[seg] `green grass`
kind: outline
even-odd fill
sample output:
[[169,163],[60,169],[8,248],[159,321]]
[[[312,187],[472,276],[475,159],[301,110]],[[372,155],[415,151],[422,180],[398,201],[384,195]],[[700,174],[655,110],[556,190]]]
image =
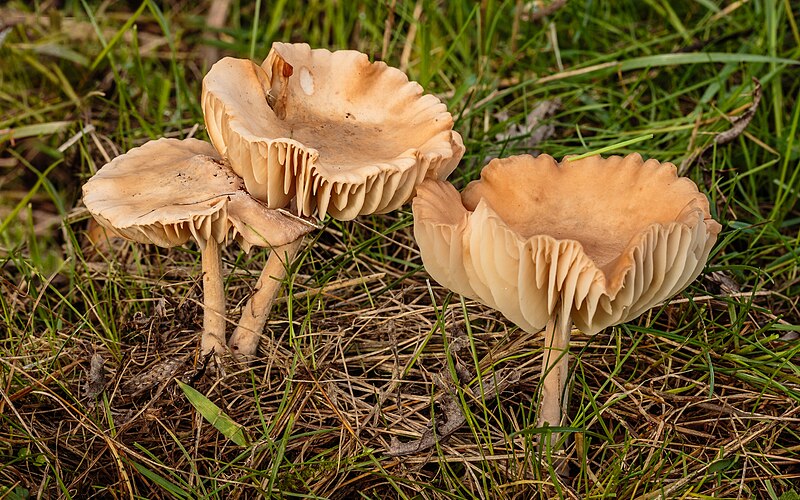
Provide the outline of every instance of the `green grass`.
[[[61,2],[59,9],[13,1],[0,7],[0,490],[3,497],[252,498],[262,495],[307,498],[796,498],[800,490],[800,112],[800,9],[790,0],[736,2],[572,1],[545,19],[528,19],[530,2],[306,2],[233,2],[223,29],[204,29],[207,3],[173,2]],[[574,335],[567,476],[556,475],[553,460],[536,447],[536,395],[542,336],[523,332],[495,312],[429,282],[414,247],[410,210],[343,223],[330,220],[296,262],[294,280],[267,326],[276,342],[258,364],[213,371],[195,357],[202,301],[198,251],[193,247],[169,250],[117,242],[101,253],[88,244],[89,215],[80,202],[80,185],[109,159],[154,137],[205,137],[199,99],[206,50],[261,61],[273,41],[305,41],[316,47],[358,49],[401,68],[448,104],[468,151],[450,181],[462,188],[490,158],[538,150],[558,157],[609,148],[679,163],[710,145],[685,171],[708,195],[723,229],[704,274],[684,293],[633,322],[590,337]],[[392,436],[405,440],[420,434],[433,416],[434,375],[450,376],[457,361],[479,374],[503,367],[517,372],[520,382],[490,401],[458,397],[469,423],[430,452],[395,460],[384,455]],[[240,308],[265,260],[262,252],[244,256],[231,247],[224,257],[229,305]],[[558,99],[560,106],[544,123],[554,130],[534,146],[528,135],[508,136],[539,103]],[[745,132],[725,146],[712,143],[753,102],[754,77],[762,84],[762,101]],[[104,390],[87,394],[91,358],[104,358]],[[446,347],[462,331],[469,346],[458,353]],[[181,390],[176,378],[202,394]]]

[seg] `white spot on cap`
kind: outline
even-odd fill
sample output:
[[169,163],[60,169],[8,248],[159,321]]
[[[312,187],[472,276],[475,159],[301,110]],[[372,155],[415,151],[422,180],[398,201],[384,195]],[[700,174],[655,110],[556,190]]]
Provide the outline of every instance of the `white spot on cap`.
[[308,68],[304,66],[300,70],[299,77],[300,75],[300,85],[305,94],[311,96],[314,92],[314,82],[313,77],[311,73]]

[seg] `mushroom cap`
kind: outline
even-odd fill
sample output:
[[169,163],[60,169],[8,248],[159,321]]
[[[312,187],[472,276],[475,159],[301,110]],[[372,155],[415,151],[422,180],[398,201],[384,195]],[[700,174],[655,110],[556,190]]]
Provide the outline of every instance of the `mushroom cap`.
[[271,208],[283,208],[295,194],[302,215],[317,213],[321,219],[327,213],[341,221],[360,215],[390,212],[413,197],[415,187],[426,178],[444,179],[453,171],[464,152],[462,138],[452,129],[453,119],[443,103],[433,95],[424,94],[421,85],[409,81],[404,73],[381,62],[371,63],[365,54],[350,50],[334,51],[312,49],[306,44],[275,43],[261,67],[247,60],[226,57],[215,64],[203,80],[202,102],[208,134],[217,150],[230,161],[232,169],[243,178],[248,191]]
[[710,217],[708,200],[691,180],[678,177],[675,165],[633,155],[604,158],[597,156],[558,163],[547,154],[534,158],[528,155],[493,160],[482,170],[480,180],[471,182],[461,195],[449,183],[430,180],[421,185],[413,202],[414,232],[426,270],[439,283],[467,297],[474,298],[499,311],[528,332],[542,330],[560,302],[570,312],[575,325],[590,336],[609,326],[632,320],[646,310],[688,286],[701,271],[722,226]]
[[246,193],[242,180],[226,167],[212,145],[196,139],[179,140],[162,138],[132,149],[104,166],[82,187],[85,206],[99,223],[120,236],[142,243],[152,243],[164,247],[183,245],[192,236],[202,248],[211,238],[220,243],[230,236],[245,240],[246,245],[277,246],[290,242],[307,233],[309,226],[265,207]]
[[317,228],[314,224],[299,217],[283,213],[278,210],[267,208],[265,204],[253,198],[244,191],[240,191],[228,201],[227,213],[231,228],[227,238],[236,240],[243,248],[248,253],[252,247],[261,247],[272,248],[290,243],[307,234]]

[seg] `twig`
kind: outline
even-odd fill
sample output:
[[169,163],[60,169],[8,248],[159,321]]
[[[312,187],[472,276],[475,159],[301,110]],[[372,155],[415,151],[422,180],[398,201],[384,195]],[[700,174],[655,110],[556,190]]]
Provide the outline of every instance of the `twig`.
[[755,86],[753,90],[753,99],[751,104],[747,110],[741,115],[732,119],[732,125],[730,129],[716,135],[713,141],[707,145],[697,149],[681,162],[678,174],[682,175],[687,171],[689,167],[699,159],[712,147],[727,144],[743,133],[753,118],[761,101],[761,82],[754,77],[752,79]]
[[388,8],[387,18],[385,22],[381,55],[381,60],[385,61],[388,55],[389,46],[394,26],[395,14],[396,0],[392,0]]
[[[438,425],[434,424],[431,428],[425,431],[420,438],[408,442],[402,443],[393,436],[386,456],[393,457],[408,455],[428,450],[444,439],[452,434],[466,422],[466,418],[456,398],[450,393],[441,398],[443,417]],[[501,369],[486,376],[482,381],[484,401],[492,399],[519,380],[519,375],[517,371],[509,369]],[[470,394],[476,397],[480,395],[480,385],[476,383],[466,388]]]
[[[225,25],[228,14],[231,0],[212,0],[206,19],[205,25],[211,31],[213,36],[217,35]],[[204,63],[209,67],[219,60],[219,48],[213,44],[212,39],[207,39],[206,45],[202,46],[202,55]]]
[[413,22],[410,23],[404,46],[401,55],[399,69],[404,72],[405,72],[408,68],[414,41],[423,9],[423,3],[418,0],[413,11]]
[[662,302],[655,305],[655,308],[660,307],[666,304],[672,305],[691,302],[697,302],[717,300],[722,300],[728,298],[737,298],[750,297],[769,296],[774,295],[774,292],[767,290],[763,290],[759,291],[748,291],[725,294],[713,295],[705,295],[688,298],[680,298]]
[[712,402],[701,396],[691,396],[674,394],[641,386],[634,386],[631,384],[624,384],[624,388],[635,390],[661,401],[683,406],[694,406],[717,413],[722,414],[729,415],[743,419],[766,420],[779,420],[783,422],[800,422],[800,419],[783,416],[775,416],[755,413],[742,410],[733,406],[721,399],[717,399],[719,404]]
[[90,124],[84,127],[70,138],[58,147],[57,150],[63,153],[73,145],[87,134],[95,131],[94,125]]
[[[292,294],[292,300],[296,300],[310,296],[314,296],[318,294],[330,294],[335,291],[347,288],[364,285],[373,281],[378,281],[386,277],[386,272],[380,272],[360,277],[341,280],[328,283],[323,286],[311,288],[298,292]],[[288,302],[289,296],[277,298],[274,303],[279,304]]]

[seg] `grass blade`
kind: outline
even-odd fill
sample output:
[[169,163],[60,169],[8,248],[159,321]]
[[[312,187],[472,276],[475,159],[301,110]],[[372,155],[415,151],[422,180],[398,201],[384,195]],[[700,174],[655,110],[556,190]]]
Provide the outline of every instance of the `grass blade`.
[[243,426],[237,423],[225,413],[214,403],[201,393],[189,385],[178,380],[177,382],[191,404],[205,419],[227,438],[240,446],[248,446],[250,441]]
[[654,138],[654,134],[648,134],[617,143],[607,146],[585,153],[573,157],[569,157],[567,161],[573,161],[608,152],[622,148],[637,143]]

